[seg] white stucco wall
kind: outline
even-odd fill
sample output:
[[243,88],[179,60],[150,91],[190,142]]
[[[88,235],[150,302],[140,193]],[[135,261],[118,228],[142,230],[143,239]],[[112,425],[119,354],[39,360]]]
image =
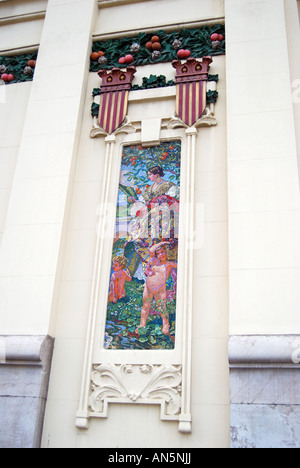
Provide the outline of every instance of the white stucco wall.
[[30,47],[35,47],[39,45],[43,28],[45,14],[47,6],[47,0],[2,0],[0,3],[0,50],[7,52],[18,52],[18,50]]
[[19,148],[24,122],[27,106],[28,99],[31,87],[31,83],[20,84],[7,86],[3,85],[0,88],[0,246],[5,225],[7,210],[17,162]]
[[298,291],[300,258],[299,254],[300,214],[299,183],[297,161],[297,150],[291,87],[291,80],[284,4],[282,0],[268,1],[258,4],[252,1],[228,0],[226,4],[227,45],[227,94],[229,225],[230,281],[230,334],[298,334],[300,325],[298,315],[300,296]]
[[[130,4],[81,0],[17,1],[0,1],[0,41],[2,51],[21,50],[40,44],[34,82],[0,87],[0,309],[1,335],[49,335],[56,337],[42,445],[46,447],[229,447],[229,372],[227,347],[229,335],[295,335],[300,333],[299,311],[300,301],[299,289],[300,269],[299,247],[300,221],[299,178],[299,106],[296,82],[300,65],[295,43],[300,39],[296,0],[203,0],[185,0],[183,9],[181,0],[151,0]],[[75,420],[80,390],[96,239],[97,211],[103,179],[105,144],[102,138],[90,139],[92,90],[101,84],[97,74],[88,72],[92,38],[105,38],[120,34],[133,35],[140,30],[152,31],[220,21],[225,15],[227,56],[215,57],[210,73],[219,74],[219,98],[215,108],[218,125],[212,128],[200,128],[196,147],[195,200],[202,209],[196,215],[199,220],[204,212],[203,242],[194,253],[194,301],[192,402],[193,432],[189,435],[179,434],[177,423],[160,421],[158,406],[110,405],[108,419],[92,420],[87,431],[76,429]],[[129,113],[133,122],[148,117],[169,118],[175,109],[175,96],[159,100],[130,102]],[[151,74],[164,74],[171,80],[175,72],[169,63],[138,68],[137,81]],[[243,423],[244,413],[239,406],[237,419]],[[254,433],[257,428],[252,411],[251,422]]]

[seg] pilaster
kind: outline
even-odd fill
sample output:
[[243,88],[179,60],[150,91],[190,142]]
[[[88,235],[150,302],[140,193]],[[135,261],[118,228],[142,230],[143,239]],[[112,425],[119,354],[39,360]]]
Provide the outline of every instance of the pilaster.
[[292,334],[300,332],[298,314],[300,303],[299,287],[300,269],[299,235],[300,231],[300,204],[296,146],[285,14],[283,0],[269,0],[259,3],[253,0],[226,0],[227,48],[227,92],[229,237],[230,297],[230,333],[234,335],[243,334]]
[[292,387],[298,388],[297,367],[293,355],[300,331],[299,318],[300,296],[299,292],[300,266],[299,236],[300,230],[300,206],[296,143],[292,99],[290,70],[284,0],[267,0],[263,2],[252,0],[225,0],[227,58],[228,185],[229,223],[229,297],[230,331],[229,355],[231,383],[231,442],[233,447],[290,447],[299,445],[299,401]]
[[35,77],[32,86],[6,220],[6,225],[0,255],[0,293],[6,313],[1,316],[1,331],[5,334],[53,334],[55,319],[56,292],[63,259],[59,253],[64,250],[65,236],[65,228],[68,219],[69,203],[73,185],[73,172],[76,160],[83,109],[83,100],[85,95],[93,24],[97,11],[97,0],[75,1],[49,0],[45,20],[39,51]]

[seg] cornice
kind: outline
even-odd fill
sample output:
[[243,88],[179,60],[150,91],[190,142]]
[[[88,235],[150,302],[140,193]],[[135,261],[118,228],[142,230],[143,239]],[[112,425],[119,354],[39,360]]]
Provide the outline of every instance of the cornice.
[[300,363],[300,335],[236,335],[229,338],[229,363],[231,369],[238,368],[244,369],[251,368],[292,368],[299,369]]
[[9,16],[0,18],[0,26],[11,24],[19,23],[21,22],[34,21],[44,19],[46,14],[46,10],[41,10],[41,11],[25,14]]
[[99,9],[102,8],[112,7],[122,5],[139,3],[148,2],[153,0],[98,0],[98,5]]
[[107,40],[134,36],[140,33],[144,33],[149,34],[162,30],[167,33],[177,31],[184,29],[192,29],[199,28],[205,26],[209,26],[209,27],[220,24],[225,24],[225,17],[218,17],[220,18],[207,19],[202,21],[186,22],[177,23],[171,24],[160,24],[152,27],[136,29],[131,29],[113,32],[113,33],[102,34],[97,31],[93,33],[93,41],[105,41]]
[[7,364],[8,365],[41,365],[48,360],[48,356],[52,354],[54,339],[48,336],[42,336],[0,336],[0,363],[3,365]]

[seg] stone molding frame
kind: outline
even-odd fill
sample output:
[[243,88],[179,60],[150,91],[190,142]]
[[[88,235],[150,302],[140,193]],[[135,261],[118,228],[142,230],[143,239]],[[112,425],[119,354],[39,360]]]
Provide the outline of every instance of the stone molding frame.
[[0,417],[1,421],[0,432],[0,448],[40,448],[41,441],[51,366],[54,343],[54,339],[49,336],[0,336]]
[[300,364],[300,335],[240,335],[238,336],[231,336],[229,340],[229,358],[230,368],[249,367],[254,367],[294,368]]

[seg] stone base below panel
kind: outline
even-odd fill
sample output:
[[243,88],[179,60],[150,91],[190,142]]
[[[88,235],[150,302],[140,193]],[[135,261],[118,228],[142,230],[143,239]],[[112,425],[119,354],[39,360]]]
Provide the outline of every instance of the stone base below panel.
[[0,368],[0,448],[39,448],[41,439],[47,395],[54,340],[47,336],[0,336],[1,351]]
[[300,337],[295,335],[278,335],[274,336],[231,336],[229,343],[230,378],[231,396],[231,448],[300,448],[300,374],[299,369]]
[[250,404],[248,405],[242,404],[240,405],[231,405],[231,448],[300,448],[300,406],[284,405],[260,405]]

